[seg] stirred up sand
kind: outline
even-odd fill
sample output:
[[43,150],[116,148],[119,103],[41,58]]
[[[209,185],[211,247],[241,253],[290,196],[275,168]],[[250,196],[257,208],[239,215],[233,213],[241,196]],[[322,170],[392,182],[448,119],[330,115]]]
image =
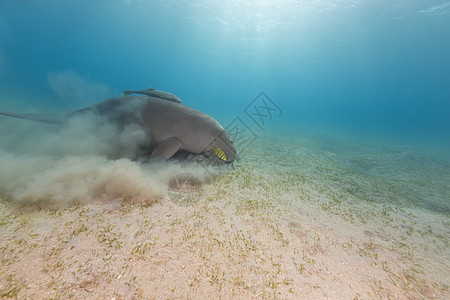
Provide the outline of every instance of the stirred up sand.
[[286,299],[450,299],[449,201],[450,163],[437,154],[416,152],[404,147],[381,147],[321,137],[268,137],[258,140],[242,154],[235,170],[204,183],[183,179],[173,180],[159,196],[103,198],[82,203],[66,203],[62,206],[19,203],[9,196],[0,201],[0,298],[57,299]]

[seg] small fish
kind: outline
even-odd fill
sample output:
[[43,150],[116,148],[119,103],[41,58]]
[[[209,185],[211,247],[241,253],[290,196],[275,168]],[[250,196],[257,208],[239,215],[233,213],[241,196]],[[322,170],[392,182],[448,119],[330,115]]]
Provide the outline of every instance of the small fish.
[[163,99],[171,101],[178,103],[181,103],[181,100],[175,95],[168,92],[158,90],[151,88],[149,88],[145,90],[132,91],[130,90],[124,91],[124,96],[128,96],[132,94],[141,94],[153,97],[157,97]]
[[214,151],[217,157],[224,161],[227,161],[227,157],[223,150],[214,146],[212,143],[210,147],[214,150]]

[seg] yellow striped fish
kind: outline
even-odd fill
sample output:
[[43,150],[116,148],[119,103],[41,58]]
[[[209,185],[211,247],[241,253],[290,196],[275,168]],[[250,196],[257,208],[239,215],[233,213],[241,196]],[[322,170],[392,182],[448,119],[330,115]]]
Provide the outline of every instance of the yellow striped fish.
[[224,161],[228,160],[227,159],[226,155],[220,148],[216,148],[213,144],[211,144],[211,148],[215,150],[214,151],[217,157],[218,157]]

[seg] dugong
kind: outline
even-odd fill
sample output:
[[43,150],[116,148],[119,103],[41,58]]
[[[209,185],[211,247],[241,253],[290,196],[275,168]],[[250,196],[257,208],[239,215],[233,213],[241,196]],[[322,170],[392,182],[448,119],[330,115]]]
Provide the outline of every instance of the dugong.
[[182,104],[161,97],[134,95],[123,96],[111,98],[99,103],[62,116],[48,115],[21,114],[2,112],[0,114],[20,118],[50,123],[64,124],[72,117],[88,113],[101,117],[122,127],[131,124],[136,124],[149,133],[150,140],[148,144],[149,149],[145,149],[147,153],[151,153],[149,157],[157,157],[168,159],[181,150],[194,154],[206,156],[222,162],[230,163],[234,161],[236,156],[236,150],[230,137],[224,128],[211,116]]

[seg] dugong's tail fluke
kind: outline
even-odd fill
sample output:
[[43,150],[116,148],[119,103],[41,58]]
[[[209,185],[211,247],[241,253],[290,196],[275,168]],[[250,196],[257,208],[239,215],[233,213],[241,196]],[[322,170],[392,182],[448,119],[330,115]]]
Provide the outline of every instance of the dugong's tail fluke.
[[24,119],[41,122],[53,124],[57,124],[61,125],[65,123],[67,118],[66,116],[57,115],[39,114],[20,114],[16,113],[2,112],[0,110],[0,114],[3,115],[17,118]]
[[123,92],[124,96],[128,96],[132,94],[134,92],[130,90],[127,90]]

